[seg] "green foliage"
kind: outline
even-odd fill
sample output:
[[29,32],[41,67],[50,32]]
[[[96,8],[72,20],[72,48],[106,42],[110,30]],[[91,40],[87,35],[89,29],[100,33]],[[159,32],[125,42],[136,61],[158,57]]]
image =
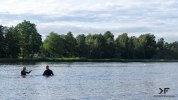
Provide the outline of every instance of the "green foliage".
[[70,32],[65,35],[59,35],[56,33],[50,33],[47,37],[43,43],[43,51],[44,49],[43,55],[45,55],[45,57],[70,57],[78,57],[82,58],[99,59],[111,58],[120,59],[178,59],[178,42],[168,43],[165,42],[163,38],[160,38],[157,43],[153,34],[143,34],[138,37],[133,36],[129,37],[126,32],[120,35],[115,39],[114,40],[114,35],[109,31],[107,31],[103,34],[89,34],[85,36],[84,34],[80,34],[75,37],[74,38],[71,32]]
[[28,21],[24,20],[23,22],[18,24],[15,28],[17,31],[18,37],[19,35],[18,39],[19,37],[20,52],[23,58],[26,57],[33,57],[35,53],[38,53],[42,42],[41,35],[37,32],[36,25],[32,23],[29,22],[31,21]]
[[116,54],[118,55],[115,55],[119,57],[117,58],[124,58],[124,59],[128,58],[128,49],[129,43],[128,45],[129,39],[129,38],[127,34],[128,33],[124,33],[122,34],[117,37],[115,43],[116,41]]
[[5,41],[4,43],[5,37],[4,38],[5,31],[5,27],[1,25],[0,26],[0,57],[5,57]]
[[139,40],[139,50],[138,50],[140,54],[140,56],[138,57],[143,58],[149,59],[153,57],[155,53],[156,49],[156,45],[155,36],[150,34],[143,34],[145,35],[140,35],[139,38],[138,42]]
[[52,32],[51,32],[44,41],[42,46],[42,50],[43,56],[50,57],[62,57],[64,53],[64,40],[65,39],[61,38],[61,36],[56,33]]
[[115,55],[114,56],[115,52],[115,45],[114,36],[110,31],[106,31],[103,36],[104,36],[105,42],[106,42],[104,48],[103,49],[104,51],[103,58],[113,58]]
[[96,34],[92,35],[90,34],[86,36],[86,42],[85,40],[88,49],[87,52],[88,50],[87,54],[88,52],[87,57],[90,58],[103,58],[104,56],[104,48],[106,44],[106,41],[103,35],[101,34]]
[[10,27],[9,29],[8,27],[6,34],[5,33],[5,38],[6,48],[5,46],[6,52],[6,56],[9,57],[13,58],[17,58],[19,53],[20,53],[20,49],[18,35],[16,32],[17,31],[13,28],[15,27]]
[[18,54],[20,49],[19,44],[18,46],[19,41],[17,37],[17,33],[16,35],[15,31],[13,27],[7,28],[9,27],[0,26],[0,56],[1,58],[5,58],[9,57],[10,58],[14,58],[18,57]]
[[87,46],[85,42],[86,38],[84,34],[80,34],[82,35],[78,35],[76,38],[77,43],[76,48],[78,58],[79,57],[85,57],[87,53],[86,54],[87,48]]
[[16,58],[21,57],[26,59],[32,58],[38,55],[38,57],[44,57],[55,58],[55,60],[60,57],[61,59],[66,58],[81,58],[85,61],[85,58],[96,59],[107,59],[105,58],[124,59],[178,59],[178,41],[170,43],[165,42],[163,38],[158,39],[158,41],[155,40],[155,36],[152,34],[143,34],[138,37],[133,36],[129,37],[127,33],[124,33],[120,35],[115,39],[113,34],[109,31],[107,31],[103,34],[87,34],[89,35],[80,34],[75,37],[73,36],[72,32],[68,32],[65,36],[65,34],[60,35],[57,33],[52,32],[45,38],[43,42],[42,41],[41,36],[36,29],[36,25],[30,22],[25,20],[14,27],[8,27],[0,25],[0,58]]
[[76,52],[76,48],[77,42],[72,33],[73,32],[68,32],[67,35],[64,35],[65,45],[64,51],[65,50],[64,56],[67,57],[75,57],[77,55]]

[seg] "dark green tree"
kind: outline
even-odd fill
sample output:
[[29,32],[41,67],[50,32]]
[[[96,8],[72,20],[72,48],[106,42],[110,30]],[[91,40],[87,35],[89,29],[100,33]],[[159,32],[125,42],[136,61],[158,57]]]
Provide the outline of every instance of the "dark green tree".
[[139,50],[138,50],[140,54],[139,53],[139,58],[148,59],[153,58],[154,54],[155,56],[156,50],[156,45],[155,36],[151,34],[143,34],[145,35],[140,35],[138,39],[139,39]]
[[76,51],[77,42],[72,33],[73,32],[68,32],[67,35],[63,36],[65,40],[65,49],[64,47],[65,51],[65,55],[63,56],[70,57],[75,57],[77,55],[77,51],[76,53],[77,49]]
[[104,51],[103,57],[106,58],[113,58],[115,55],[115,47],[114,36],[110,31],[106,31],[103,36],[104,36],[106,42],[103,49]]
[[5,31],[5,27],[1,25],[0,26],[0,56],[1,58],[6,57],[5,48],[5,36],[4,38]]
[[169,44],[169,49],[171,53],[171,56],[173,56],[168,58],[172,59],[178,59],[178,41],[176,41],[174,42]]
[[80,34],[82,35],[78,35],[76,38],[77,43],[76,50],[77,48],[77,53],[78,57],[87,57],[87,52],[86,54],[87,50],[87,47],[85,42],[85,38],[86,38],[84,34]]
[[156,54],[154,56],[155,59],[161,59],[159,58],[163,59],[167,58],[169,54],[168,49],[166,49],[165,44],[166,44],[164,40],[164,38],[162,38],[158,39],[158,42],[156,44]]
[[88,57],[91,58],[103,58],[104,56],[104,47],[106,43],[104,36],[101,34],[96,34],[92,35],[90,34],[86,36],[86,43],[88,50]]
[[23,22],[18,24],[15,28],[16,29],[19,36],[19,40],[20,50],[21,55],[23,58],[26,57],[33,57],[35,53],[36,54],[39,53],[40,48],[42,41],[41,36],[38,32],[36,28],[36,25],[32,23],[29,22],[31,21],[28,21],[24,20]]
[[129,38],[127,34],[128,33],[124,33],[120,35],[116,38],[115,43],[116,41],[116,54],[117,58],[122,58],[126,59],[129,58],[128,48],[129,44]]
[[64,51],[64,47],[65,43],[63,38],[59,35],[57,33],[51,32],[46,38],[43,43],[42,50],[43,55],[47,57],[63,57]]
[[6,48],[5,46],[6,52],[7,57],[16,58],[17,58],[19,53],[20,53],[20,49],[18,35],[15,29],[13,28],[15,27],[9,27],[11,28],[7,28],[4,37],[5,35],[5,41],[6,45],[5,43]]
[[136,54],[136,50],[138,42],[136,37],[135,36],[131,36],[128,41],[128,57],[129,59],[133,59],[137,57],[135,56]]

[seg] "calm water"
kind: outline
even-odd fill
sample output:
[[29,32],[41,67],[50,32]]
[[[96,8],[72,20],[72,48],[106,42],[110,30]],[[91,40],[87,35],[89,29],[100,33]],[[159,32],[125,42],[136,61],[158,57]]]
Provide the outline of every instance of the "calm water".
[[[178,99],[178,63],[87,63],[81,62],[83,63],[46,63],[26,64],[0,64],[0,100],[174,100]],[[43,70],[44,72],[46,64],[48,64],[53,71],[55,75],[51,77],[46,77],[42,76]],[[23,66],[27,66],[27,70],[32,70],[32,72],[24,78],[20,76],[20,72]],[[170,88],[168,92],[165,95],[170,97],[157,97],[154,95],[160,95],[159,92],[160,92],[159,88]]]

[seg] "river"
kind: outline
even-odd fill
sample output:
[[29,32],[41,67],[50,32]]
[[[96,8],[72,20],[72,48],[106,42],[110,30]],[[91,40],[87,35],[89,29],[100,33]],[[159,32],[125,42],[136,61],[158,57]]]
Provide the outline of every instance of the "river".
[[[0,100],[174,100],[178,99],[178,63],[168,63],[164,62],[158,63],[126,63],[108,62],[104,63],[90,62],[85,62],[65,63],[42,62],[38,63],[27,63],[25,64],[21,63],[15,64],[17,63],[0,63]],[[50,77],[46,77],[42,76],[44,70],[47,64],[52,71],[53,69],[54,76]],[[20,72],[23,66],[26,66],[27,70],[32,70],[32,72],[25,77],[20,77]],[[160,93],[162,88],[163,92]]]

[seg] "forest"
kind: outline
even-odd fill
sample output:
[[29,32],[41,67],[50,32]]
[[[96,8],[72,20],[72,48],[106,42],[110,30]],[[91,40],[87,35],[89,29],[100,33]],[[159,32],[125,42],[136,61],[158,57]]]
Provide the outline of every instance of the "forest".
[[119,34],[116,38],[109,30],[104,33],[95,34],[97,33],[79,34],[75,36],[70,32],[63,34],[54,32],[50,32],[42,42],[42,35],[38,31],[35,24],[25,20],[20,23],[15,26],[7,27],[0,24],[0,58],[36,58],[40,57],[59,58],[77,58],[100,59],[178,59],[178,41],[170,43],[164,41],[164,37],[157,40],[154,34],[148,33],[144,33],[137,37],[135,36],[130,36],[126,33]]

